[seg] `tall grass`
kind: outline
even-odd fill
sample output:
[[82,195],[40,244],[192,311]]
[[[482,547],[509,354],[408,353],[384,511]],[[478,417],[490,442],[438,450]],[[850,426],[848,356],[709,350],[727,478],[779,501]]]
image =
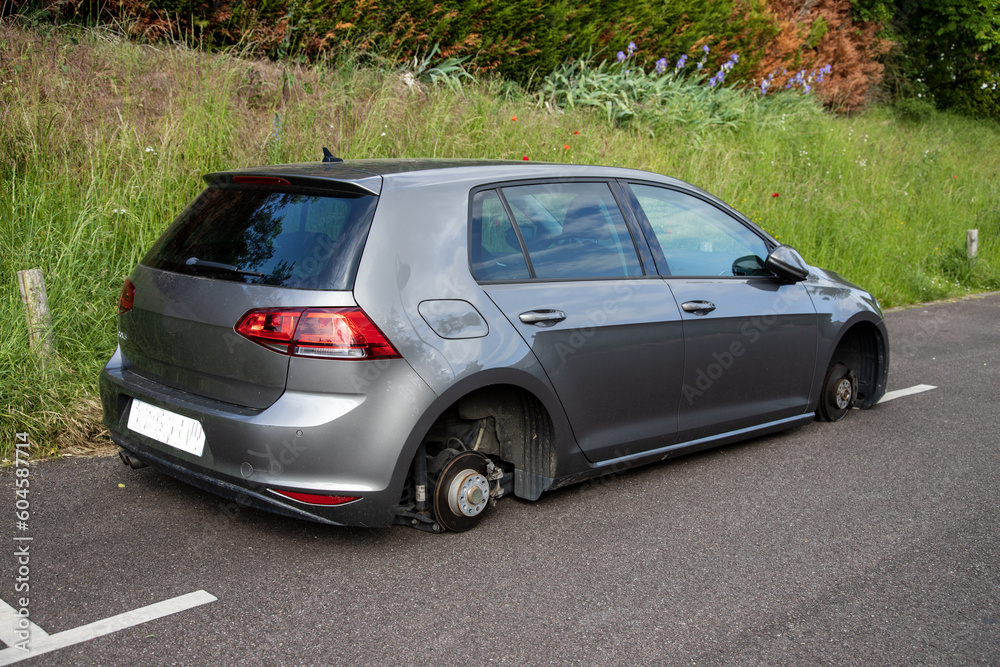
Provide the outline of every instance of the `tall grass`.
[[[918,124],[903,122],[884,109],[849,118],[829,117],[810,104],[786,100],[768,110],[748,105],[741,122],[716,124],[637,118],[627,124],[609,123],[605,114],[579,107],[558,109],[503,82],[459,79],[460,85],[428,86],[415,77],[340,62],[305,68],[185,49],[136,45],[102,31],[31,32],[0,25],[0,254],[2,266],[0,301],[0,451],[7,456],[18,431],[28,431],[42,452],[70,452],[103,441],[96,395],[96,374],[115,348],[115,309],[121,282],[156,237],[201,187],[200,175],[211,170],[319,159],[321,145],[350,158],[417,156],[530,159],[629,166],[674,175],[722,196],[815,264],[832,268],[874,292],[887,307],[1000,287],[1000,127],[936,114]],[[44,270],[59,357],[44,374],[30,352],[15,272],[32,267]],[[980,258],[972,264],[964,256],[965,229],[980,229]]]

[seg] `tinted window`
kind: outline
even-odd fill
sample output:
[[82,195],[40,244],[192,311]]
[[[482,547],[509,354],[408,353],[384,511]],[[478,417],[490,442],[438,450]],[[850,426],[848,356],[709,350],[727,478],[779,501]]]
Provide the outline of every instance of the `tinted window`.
[[142,263],[153,268],[248,283],[300,288],[351,289],[377,200],[376,196],[347,194],[323,195],[256,189],[233,189],[213,187],[205,190],[178,218],[149,251]]
[[506,187],[502,190],[525,242],[535,277],[541,279],[601,278],[619,278],[642,275],[642,269],[632,239],[617,203],[607,183],[550,183],[535,185]]
[[631,188],[652,229],[662,251],[670,276],[723,276],[772,275],[762,267],[768,252],[765,242],[739,221],[711,204],[693,196],[661,187],[637,184],[630,184]]
[[478,280],[492,281],[529,279],[530,275],[521,247],[510,219],[496,191],[490,190],[477,193],[473,199],[471,239],[472,266],[473,274]]

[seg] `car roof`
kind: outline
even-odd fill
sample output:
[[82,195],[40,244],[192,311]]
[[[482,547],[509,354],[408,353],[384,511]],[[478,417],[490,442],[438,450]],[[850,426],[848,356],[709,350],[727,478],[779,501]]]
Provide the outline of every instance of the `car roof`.
[[543,178],[628,178],[659,181],[691,188],[689,184],[656,173],[626,168],[516,160],[456,159],[446,158],[394,158],[390,159],[349,160],[333,162],[315,162],[265,166],[207,174],[204,178],[210,184],[230,183],[237,176],[271,177],[284,179],[293,185],[336,189],[347,188],[379,194],[384,187],[405,187],[423,184],[478,181],[482,183]]

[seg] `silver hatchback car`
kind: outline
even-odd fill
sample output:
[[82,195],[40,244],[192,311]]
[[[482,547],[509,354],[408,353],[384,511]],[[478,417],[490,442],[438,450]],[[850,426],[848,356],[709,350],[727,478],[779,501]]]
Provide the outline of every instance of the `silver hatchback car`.
[[630,169],[524,162],[406,159],[345,162],[328,154],[324,161],[208,174],[206,190],[168,228],[125,281],[118,309],[118,348],[100,375],[104,420],[126,463],[154,468],[246,505],[323,523],[374,527],[399,523],[433,531],[470,529],[504,494],[534,500],[543,492],[596,476],[804,424],[816,418],[836,422],[853,406],[871,408],[885,392],[889,361],[888,337],[879,305],[871,295],[831,272],[816,268],[717,198],[676,179]]

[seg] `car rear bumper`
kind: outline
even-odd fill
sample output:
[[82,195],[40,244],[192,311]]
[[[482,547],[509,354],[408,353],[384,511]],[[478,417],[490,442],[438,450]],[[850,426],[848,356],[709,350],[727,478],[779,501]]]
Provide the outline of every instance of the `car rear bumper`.
[[[356,394],[325,394],[289,389],[269,407],[260,410],[228,404],[169,387],[129,371],[119,350],[99,375],[105,424],[114,442],[134,457],[163,472],[235,502],[287,516],[340,525],[387,526],[393,522],[411,454],[405,448],[417,422],[437,397],[402,359],[379,364],[379,382],[360,381],[356,386],[370,391]],[[198,421],[205,435],[204,450],[198,456],[128,429],[128,420],[134,399]],[[335,506],[311,505],[275,495],[271,489],[315,494],[359,497],[357,501]],[[366,362],[351,362],[350,372],[364,373]],[[379,387],[393,387],[392,393]]]

